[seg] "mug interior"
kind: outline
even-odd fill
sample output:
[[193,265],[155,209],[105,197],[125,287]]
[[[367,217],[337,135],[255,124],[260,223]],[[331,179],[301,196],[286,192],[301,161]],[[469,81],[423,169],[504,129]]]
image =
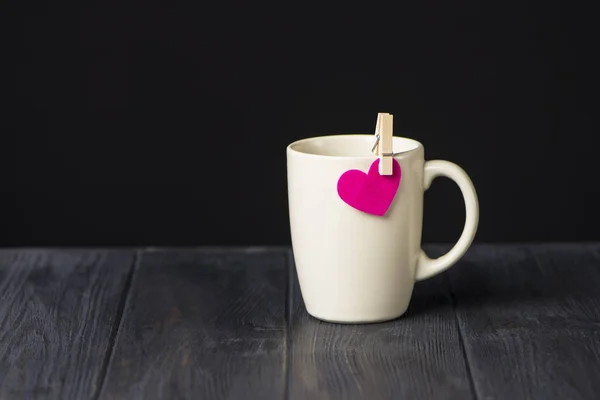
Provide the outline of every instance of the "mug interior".
[[[371,134],[345,134],[341,135],[334,135],[315,137],[299,140],[289,145],[291,150],[301,153],[320,156],[343,157],[373,157],[372,148],[375,142],[375,135]],[[411,151],[423,146],[418,141],[407,138],[393,136],[393,153],[403,153]]]

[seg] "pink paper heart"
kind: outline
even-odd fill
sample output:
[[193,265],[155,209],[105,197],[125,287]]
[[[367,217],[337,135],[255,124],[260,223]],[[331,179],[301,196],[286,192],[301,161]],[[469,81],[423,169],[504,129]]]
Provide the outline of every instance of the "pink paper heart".
[[367,174],[361,171],[353,169],[345,172],[341,175],[338,181],[337,188],[338,194],[343,201],[352,207],[363,212],[379,216],[385,215],[394,198],[400,183],[401,175],[401,169],[397,160],[393,159],[393,164],[392,175],[380,175],[378,169],[379,159],[376,159],[371,165]]

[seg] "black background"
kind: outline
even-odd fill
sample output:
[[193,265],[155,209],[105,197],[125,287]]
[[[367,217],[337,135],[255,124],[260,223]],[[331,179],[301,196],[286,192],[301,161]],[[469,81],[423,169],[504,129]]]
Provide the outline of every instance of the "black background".
[[[285,146],[293,140],[321,134],[373,132],[377,111],[394,113],[395,134],[413,137],[425,145],[426,159],[446,159],[461,165],[470,175],[478,191],[481,211],[477,242],[600,240],[597,146],[597,37],[593,13],[575,2],[509,2],[443,1],[399,2],[392,8],[345,4],[328,9],[297,3],[263,4],[245,3],[163,2],[153,0],[140,2],[107,1],[84,5],[16,3],[4,64],[14,68],[3,113],[1,154],[0,245],[289,245],[285,161]],[[464,215],[461,194],[449,180],[439,179],[426,194],[424,240],[428,242],[454,242],[461,232]]]

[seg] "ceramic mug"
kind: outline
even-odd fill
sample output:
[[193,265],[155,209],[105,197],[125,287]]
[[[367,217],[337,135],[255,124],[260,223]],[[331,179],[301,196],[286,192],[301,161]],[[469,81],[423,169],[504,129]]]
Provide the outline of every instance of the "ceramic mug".
[[[303,300],[308,313],[321,320],[340,323],[368,323],[396,319],[407,311],[415,282],[429,278],[445,270],[457,262],[471,245],[477,229],[479,217],[479,206],[475,189],[468,175],[457,165],[444,160],[424,161],[424,145],[412,139],[393,136],[394,159],[400,167],[401,178],[394,197],[385,215],[375,215],[352,207],[339,196],[338,181],[347,170],[358,170],[366,173],[378,158],[371,152],[375,135],[350,134],[315,137],[296,141],[286,147],[289,213],[293,254]],[[465,225],[459,240],[449,252],[437,259],[430,259],[421,249],[424,192],[437,176],[445,176],[455,181],[463,194],[466,212]]]

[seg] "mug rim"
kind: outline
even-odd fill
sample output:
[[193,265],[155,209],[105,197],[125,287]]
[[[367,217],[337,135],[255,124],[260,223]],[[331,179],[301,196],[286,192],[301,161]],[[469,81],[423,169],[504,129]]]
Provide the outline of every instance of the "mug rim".
[[[320,154],[312,152],[301,151],[295,148],[294,147],[307,142],[331,138],[374,138],[374,134],[368,134],[361,133],[357,134],[332,134],[309,137],[297,140],[287,145],[286,150],[289,152],[304,156],[321,158],[340,159],[368,159],[373,157],[375,155],[364,155],[352,156],[336,155]],[[422,143],[414,139],[407,137],[394,135],[393,139],[399,139],[410,142],[414,145],[411,149],[399,152],[394,155],[394,158],[413,153],[425,148]]]

